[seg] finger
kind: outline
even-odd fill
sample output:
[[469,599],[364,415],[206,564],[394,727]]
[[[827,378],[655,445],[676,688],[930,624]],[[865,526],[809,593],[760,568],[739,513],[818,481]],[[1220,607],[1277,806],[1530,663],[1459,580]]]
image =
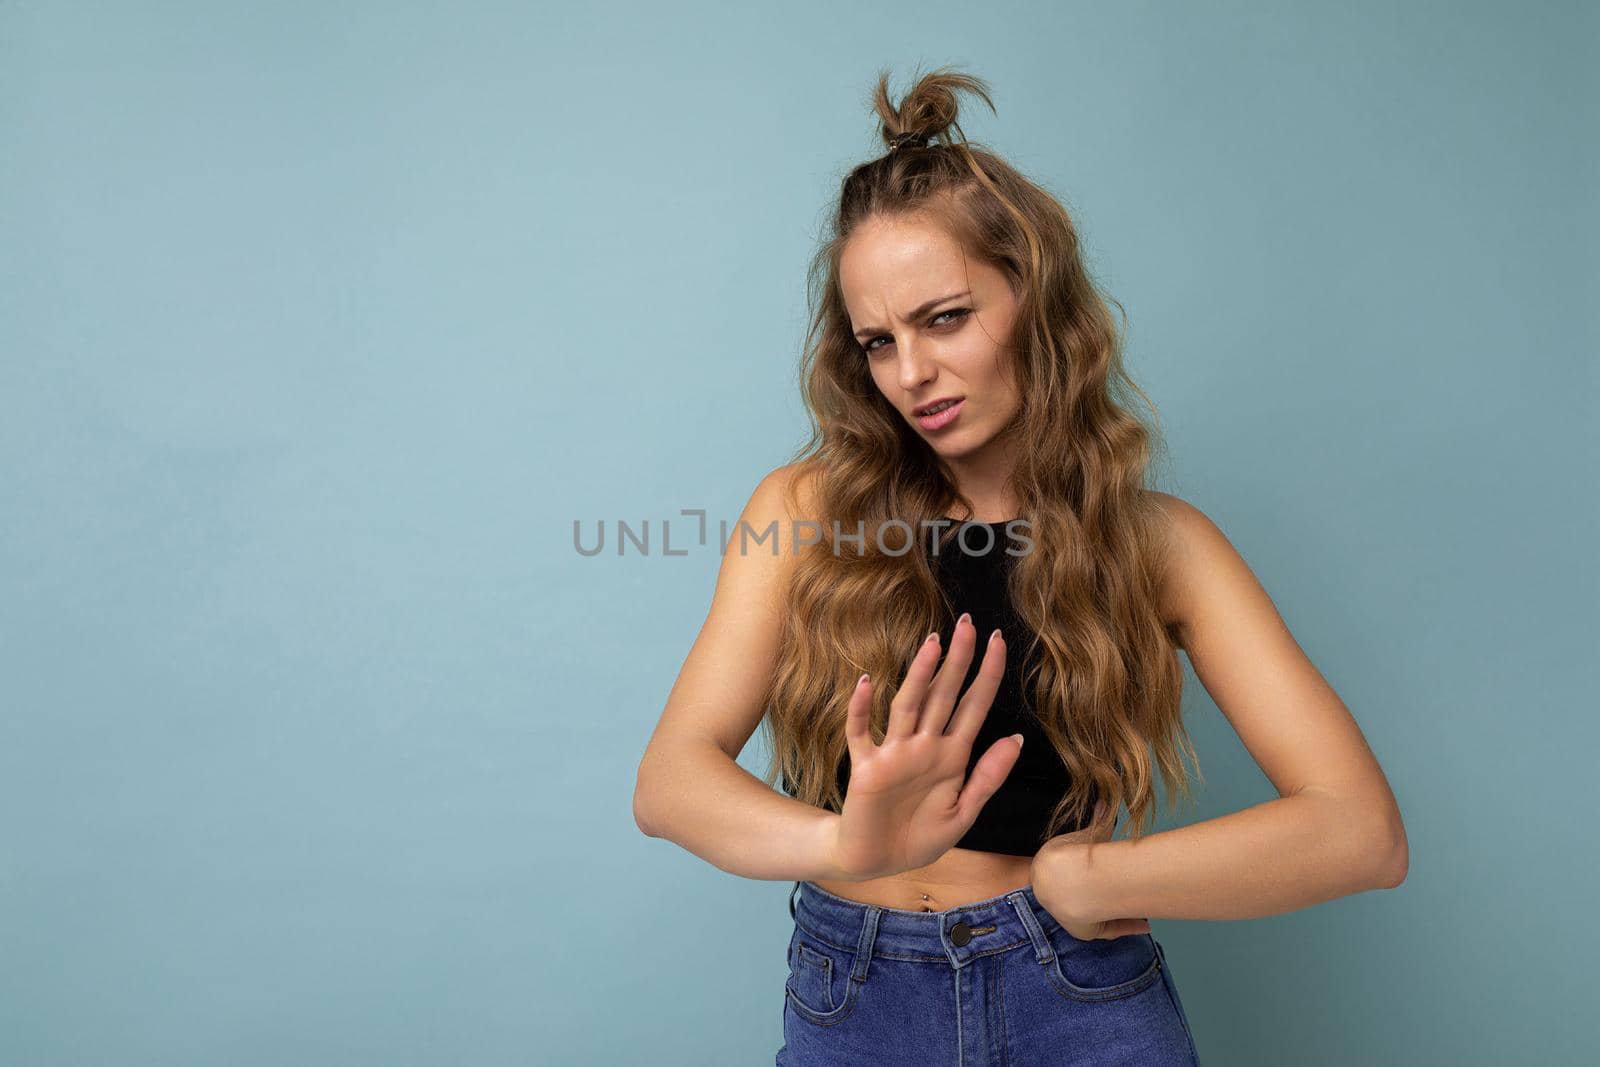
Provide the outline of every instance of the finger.
[[863,673],[857,682],[848,701],[845,729],[846,740],[853,763],[859,763],[872,745],[870,730],[872,687],[870,676]]
[[976,641],[976,630],[968,614],[964,613],[957,621],[951,640],[949,649],[923,703],[918,732],[942,735],[949,720],[951,711],[965,681]]
[[970,745],[977,736],[1004,676],[1006,646],[1000,630],[996,629],[990,637],[978,675],[962,697],[946,731],[949,735],[958,737]]
[[1151,933],[1149,920],[1141,918],[1126,918],[1111,921],[1104,931],[1096,936],[1101,939],[1110,939],[1138,934]]
[[915,732],[929,679],[935,671],[940,655],[939,637],[936,630],[928,636],[914,657],[902,683],[892,702],[886,732],[886,740],[890,737],[904,738]]
[[976,820],[981,809],[1000,787],[1017,761],[1022,746],[1019,735],[1011,735],[995,742],[974,766],[957,799],[957,816],[964,833]]

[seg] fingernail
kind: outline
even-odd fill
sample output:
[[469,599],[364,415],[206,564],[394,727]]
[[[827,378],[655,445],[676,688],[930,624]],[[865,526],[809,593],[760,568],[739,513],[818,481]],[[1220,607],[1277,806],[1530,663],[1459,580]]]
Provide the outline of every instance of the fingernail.
[[993,631],[989,640],[991,643],[997,640],[1003,640],[1001,630],[997,628]]
[[1025,739],[1021,733],[1010,735],[1017,743],[1020,751]]
[[867,681],[869,677],[869,673],[863,673],[859,678],[857,683],[858,687],[863,684]]
[[970,621],[970,613],[963,613],[957,621],[958,626],[959,625]]
[[929,634],[925,640],[925,643],[931,643],[936,641],[938,637],[938,631],[934,631]]

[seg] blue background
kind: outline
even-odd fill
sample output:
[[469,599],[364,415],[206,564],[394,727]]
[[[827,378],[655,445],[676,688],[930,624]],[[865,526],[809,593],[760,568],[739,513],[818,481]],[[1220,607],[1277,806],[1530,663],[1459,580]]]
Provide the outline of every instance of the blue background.
[[[1209,1064],[1593,1062],[1597,578],[1598,13],[1593,4],[1361,3],[720,5],[34,4],[0,5],[0,1061],[18,1064],[768,1064],[779,1043],[789,884],[734,878],[632,824],[636,763],[708,605],[719,556],[673,527],[675,557],[660,554],[660,522],[690,507],[731,523],[759,477],[784,461],[805,428],[793,377],[804,323],[803,271],[840,176],[880,148],[865,98],[880,65],[903,92],[915,70],[951,63],[991,81],[999,117],[968,103],[962,125],[1054,191],[1077,217],[1095,273],[1129,313],[1129,366],[1160,408],[1173,459],[1160,484],[1207,511],[1246,556],[1306,650],[1351,707],[1395,786],[1410,834],[1411,872],[1403,887],[1252,922],[1155,921]],[[1209,784],[1183,824],[1275,795],[1191,673],[1187,712]],[[650,522],[651,554],[579,556],[572,530]]]

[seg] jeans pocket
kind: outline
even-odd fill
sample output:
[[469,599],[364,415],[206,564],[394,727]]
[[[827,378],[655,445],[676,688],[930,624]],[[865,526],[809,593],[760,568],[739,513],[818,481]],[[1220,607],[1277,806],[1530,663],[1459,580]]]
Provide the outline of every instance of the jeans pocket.
[[1046,933],[1054,955],[1044,965],[1047,974],[1058,993],[1071,1000],[1097,1002],[1117,999],[1138,993],[1151,986],[1160,977],[1161,959],[1151,934],[1132,934],[1112,939],[1079,940],[1060,926]]
[[785,988],[786,1001],[798,1017],[819,1025],[832,1025],[848,1017],[854,1010],[861,983],[854,981],[850,973],[853,954],[810,938],[797,927],[789,947],[789,972]]

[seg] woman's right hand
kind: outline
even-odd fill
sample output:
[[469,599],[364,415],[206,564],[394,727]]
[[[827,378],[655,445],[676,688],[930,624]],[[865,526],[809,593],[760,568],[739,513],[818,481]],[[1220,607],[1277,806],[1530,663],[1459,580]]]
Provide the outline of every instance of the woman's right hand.
[[835,869],[846,879],[861,881],[923,867],[938,859],[967,832],[990,797],[998,790],[1019,756],[1022,738],[1016,734],[996,741],[966,776],[972,746],[1002,680],[1005,645],[998,629],[990,637],[978,675],[951,714],[975,649],[976,629],[965,613],[956,624],[949,653],[939,665],[940,642],[936,631],[922,644],[892,702],[883,744],[874,743],[870,734],[871,680],[863,676],[850,697],[845,730],[852,767],[841,811],[834,824],[833,859]]

